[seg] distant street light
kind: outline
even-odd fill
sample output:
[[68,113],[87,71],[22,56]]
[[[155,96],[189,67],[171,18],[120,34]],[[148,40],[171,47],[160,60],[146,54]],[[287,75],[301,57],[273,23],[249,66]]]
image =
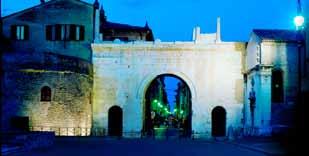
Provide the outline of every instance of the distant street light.
[[302,27],[303,27],[305,20],[305,19],[302,15],[298,15],[294,17],[294,23],[297,29],[301,28]]

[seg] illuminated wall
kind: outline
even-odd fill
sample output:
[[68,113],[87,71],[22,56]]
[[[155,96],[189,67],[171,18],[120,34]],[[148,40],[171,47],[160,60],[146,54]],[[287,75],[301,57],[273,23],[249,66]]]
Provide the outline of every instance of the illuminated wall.
[[[55,131],[56,135],[90,135],[90,131],[92,119],[92,107],[91,103],[92,81],[91,73],[92,69],[92,65],[85,61],[71,57],[45,53],[41,54],[7,54],[3,56],[4,66],[4,73],[2,79],[4,85],[2,89],[3,93],[3,103],[1,111],[1,126],[2,130],[6,130],[10,128],[10,123],[11,117],[18,116],[22,116],[29,117],[29,122],[30,130],[35,131]],[[51,89],[51,96],[50,101],[42,101],[41,94],[41,90],[45,85]]]
[[[272,126],[275,127],[280,122],[281,126],[287,126],[291,124],[292,114],[287,113],[294,107],[297,98],[298,62],[298,55],[299,51],[297,43],[292,41],[266,40],[260,38],[252,32],[248,45],[245,57],[246,61],[246,69],[247,77],[245,85],[244,109],[245,123],[248,134],[250,130],[252,122],[249,100],[249,94],[253,87],[256,93],[256,102],[254,122],[255,132],[251,131],[256,135],[270,135],[272,130]],[[283,98],[282,102],[272,102],[272,71],[277,70],[282,71],[283,85]]]
[[226,109],[227,115],[227,128],[231,126],[236,129],[240,127],[241,123],[243,103],[243,82],[242,69],[243,65],[242,56],[245,50],[245,43],[228,42],[205,44],[196,44],[192,42],[175,42],[177,43],[159,42],[114,43],[108,42],[101,43],[92,45],[93,53],[94,75],[93,108],[93,128],[103,128],[107,129],[108,117],[108,109],[116,104],[123,109],[123,136],[138,137],[142,129],[144,98],[147,87],[154,78],[161,74],[172,74],[177,76],[184,80],[188,85],[192,94],[192,108],[193,112],[192,121],[192,129],[195,134],[201,134],[196,137],[209,137],[211,134],[211,112],[214,107],[218,106],[222,106]]

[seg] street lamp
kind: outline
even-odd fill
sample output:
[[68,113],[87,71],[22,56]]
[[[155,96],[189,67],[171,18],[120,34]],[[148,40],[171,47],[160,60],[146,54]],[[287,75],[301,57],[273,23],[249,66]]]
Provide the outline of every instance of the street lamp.
[[294,17],[294,25],[295,25],[297,30],[302,29],[303,25],[304,25],[305,19],[302,15],[298,15]]
[[[302,99],[301,95],[302,77],[302,58],[301,60],[302,54],[302,47],[305,45],[304,40],[305,35],[303,31],[304,27],[305,19],[301,14],[301,9],[298,10],[298,15],[294,17],[294,25],[296,26],[297,36],[296,41],[297,39],[298,55],[298,82],[297,99],[297,103],[301,103],[301,99]],[[298,0],[299,7],[300,9],[300,3]],[[305,58],[306,60],[306,57]]]

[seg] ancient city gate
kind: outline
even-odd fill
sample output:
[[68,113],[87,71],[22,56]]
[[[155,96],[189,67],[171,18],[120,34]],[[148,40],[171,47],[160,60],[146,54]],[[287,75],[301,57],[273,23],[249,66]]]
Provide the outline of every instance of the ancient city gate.
[[93,55],[94,77],[93,102],[93,129],[100,128],[108,129],[108,113],[110,108],[114,106],[118,106],[122,109],[123,115],[122,135],[128,137],[139,137],[143,126],[145,95],[147,88],[153,79],[162,74],[169,74],[174,75],[182,79],[188,86],[191,92],[192,112],[192,132],[198,137],[211,136],[211,132],[212,112],[215,107],[220,106],[226,110],[226,128],[231,127],[237,128],[241,125],[243,102],[243,78],[242,74],[243,66],[243,56],[245,49],[245,44],[241,43],[229,42],[206,44],[198,44],[191,42],[183,42],[169,43],[163,42],[155,43],[151,42],[133,43],[109,43],[92,44]]

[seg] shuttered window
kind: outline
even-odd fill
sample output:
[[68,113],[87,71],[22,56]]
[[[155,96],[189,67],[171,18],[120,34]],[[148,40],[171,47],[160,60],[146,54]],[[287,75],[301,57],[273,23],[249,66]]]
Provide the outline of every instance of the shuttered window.
[[29,40],[29,26],[27,25],[12,25],[11,28],[11,39],[16,40]]
[[58,24],[54,25],[47,25],[46,28],[46,40],[55,41],[53,40],[60,41],[80,41],[84,40],[84,36],[85,32],[84,26],[79,25],[67,24]]

